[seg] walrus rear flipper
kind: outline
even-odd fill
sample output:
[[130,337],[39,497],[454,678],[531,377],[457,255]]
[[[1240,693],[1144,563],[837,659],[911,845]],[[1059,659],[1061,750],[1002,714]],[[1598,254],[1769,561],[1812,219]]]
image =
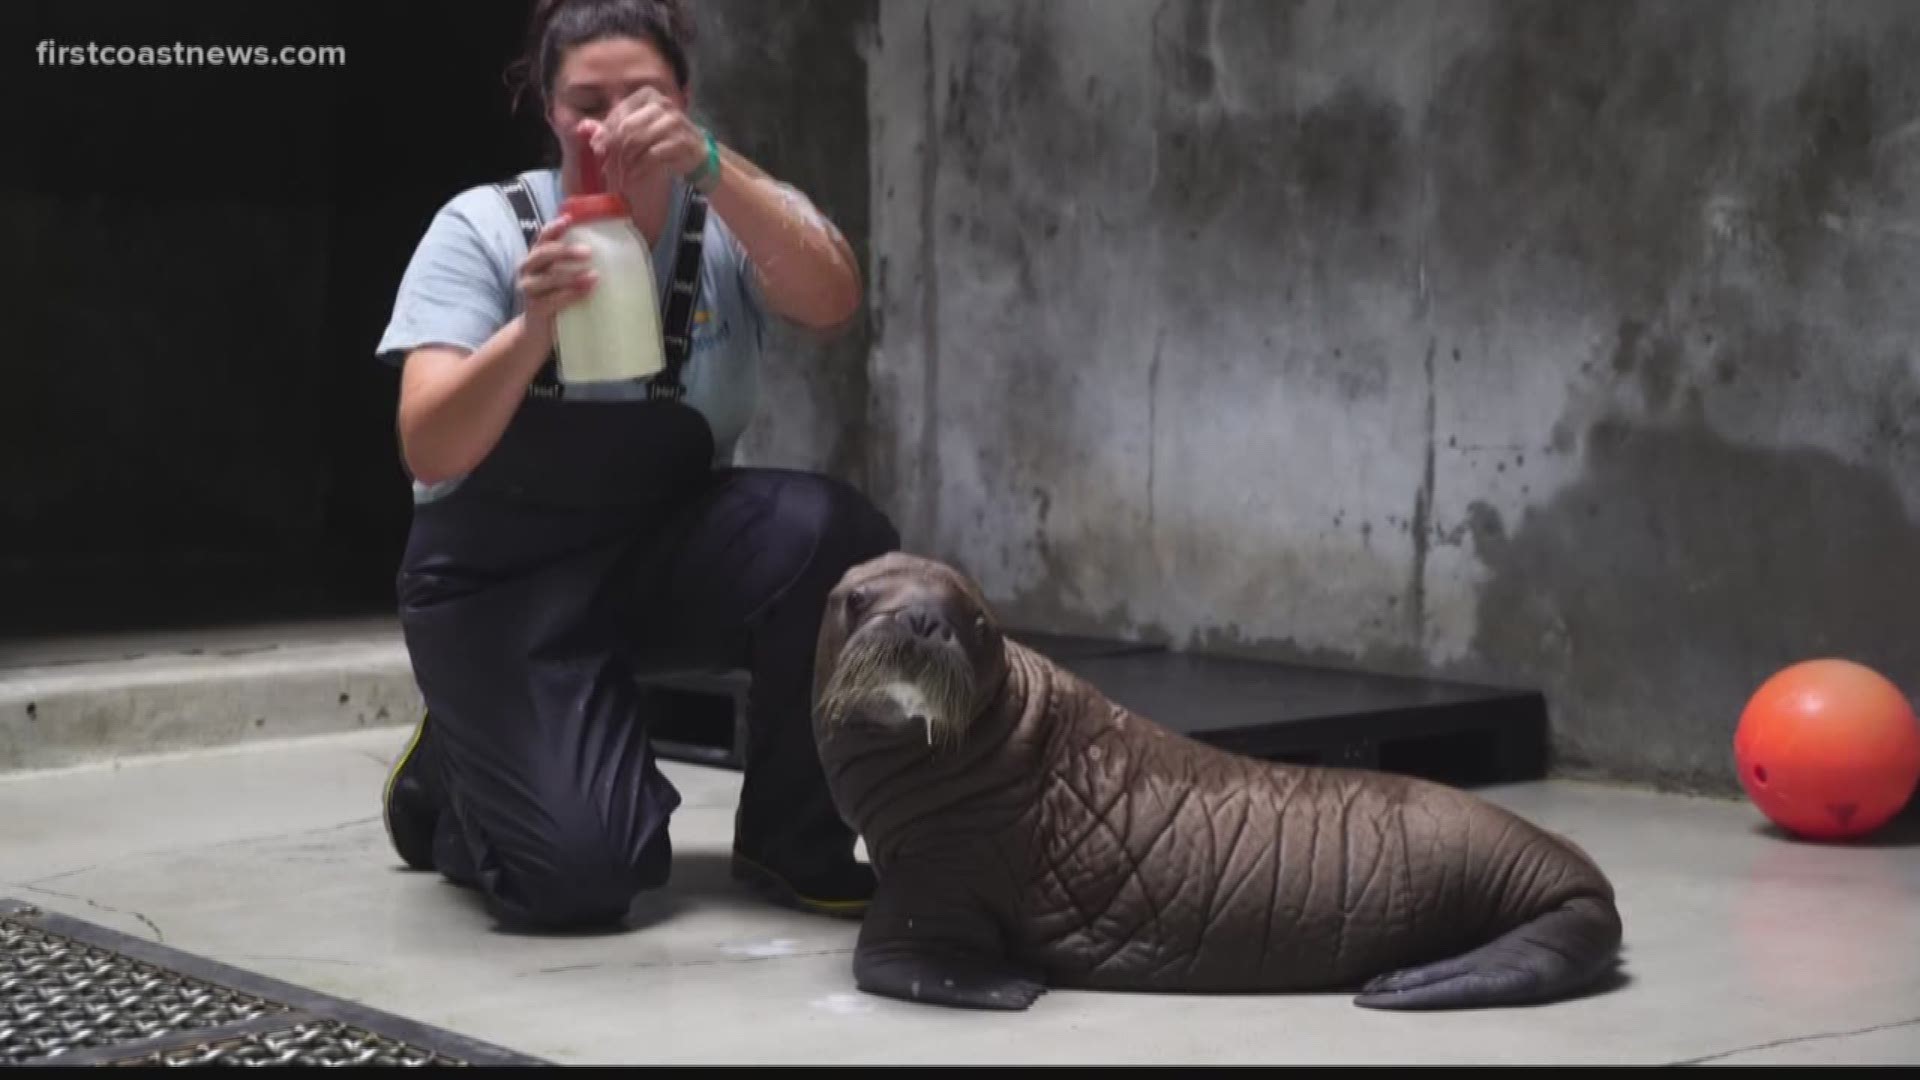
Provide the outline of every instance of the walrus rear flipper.
[[1530,1005],[1568,996],[1588,987],[1613,967],[1621,937],[1621,922],[1611,903],[1592,897],[1578,897],[1466,954],[1427,965],[1383,975],[1367,982],[1354,1002],[1361,1007],[1390,1010],[1438,1010]]

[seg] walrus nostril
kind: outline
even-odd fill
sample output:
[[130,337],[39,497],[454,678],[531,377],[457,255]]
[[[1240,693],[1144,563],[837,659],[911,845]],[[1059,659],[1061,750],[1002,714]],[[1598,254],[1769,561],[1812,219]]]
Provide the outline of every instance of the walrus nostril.
[[925,639],[934,639],[951,640],[952,632],[946,621],[933,612],[925,608],[916,607],[904,610],[897,616],[902,624],[917,637]]

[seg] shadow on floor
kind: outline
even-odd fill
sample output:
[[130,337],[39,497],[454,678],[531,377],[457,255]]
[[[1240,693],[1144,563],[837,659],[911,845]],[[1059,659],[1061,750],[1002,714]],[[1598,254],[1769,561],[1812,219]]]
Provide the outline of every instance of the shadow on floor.
[[1885,825],[1869,835],[1855,839],[1826,841],[1799,837],[1764,819],[1753,827],[1755,832],[1784,843],[1827,848],[1895,849],[1920,847],[1920,799],[1916,799]]
[[635,901],[623,923],[613,926],[569,930],[520,927],[495,922],[477,891],[444,881],[445,887],[460,897],[473,913],[495,933],[512,936],[560,939],[605,937],[646,931],[665,923],[685,912],[716,906],[736,909],[760,907],[778,912],[787,910],[771,904],[748,886],[732,879],[728,852],[699,850],[675,852],[671,878],[664,887],[641,894]]

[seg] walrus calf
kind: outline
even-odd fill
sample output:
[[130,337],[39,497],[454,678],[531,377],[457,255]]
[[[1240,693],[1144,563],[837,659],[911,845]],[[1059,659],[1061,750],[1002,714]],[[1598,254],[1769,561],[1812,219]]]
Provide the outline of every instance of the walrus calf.
[[1212,748],[1122,708],[1052,661],[1006,638],[974,585],[947,565],[896,553],[849,570],[832,594],[819,636],[814,689],[814,729],[836,806],[864,839],[880,881],[852,959],[856,986],[875,995],[957,1007],[1027,1009],[1048,987],[1163,992],[1286,992],[1358,989],[1357,1004],[1385,1010],[1517,1006],[1570,996],[1591,986],[1613,966],[1623,932],[1609,880],[1577,846],[1471,794],[1442,785],[1382,772],[1278,765]]

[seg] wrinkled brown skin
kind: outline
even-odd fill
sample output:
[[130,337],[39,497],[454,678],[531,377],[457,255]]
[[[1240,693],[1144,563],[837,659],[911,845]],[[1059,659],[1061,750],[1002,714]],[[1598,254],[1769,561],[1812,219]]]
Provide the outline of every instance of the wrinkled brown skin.
[[[1622,934],[1612,886],[1577,846],[1467,792],[1391,773],[1274,764],[1208,747],[1118,706],[1088,683],[1002,635],[972,583],[942,564],[896,553],[850,571],[829,603],[819,642],[815,691],[825,684],[850,633],[903,633],[889,614],[937,605],[981,680],[978,708],[954,746],[929,750],[924,732],[881,706],[839,722],[816,714],[816,732],[835,801],[866,843],[881,881],[853,961],[857,985],[871,993],[955,1007],[1024,1009],[1049,987],[1152,992],[1295,992],[1361,989],[1356,1003],[1375,1008],[1458,1008],[1529,1004],[1565,997],[1590,987],[1612,967]],[[847,608],[856,589],[864,607]]]

